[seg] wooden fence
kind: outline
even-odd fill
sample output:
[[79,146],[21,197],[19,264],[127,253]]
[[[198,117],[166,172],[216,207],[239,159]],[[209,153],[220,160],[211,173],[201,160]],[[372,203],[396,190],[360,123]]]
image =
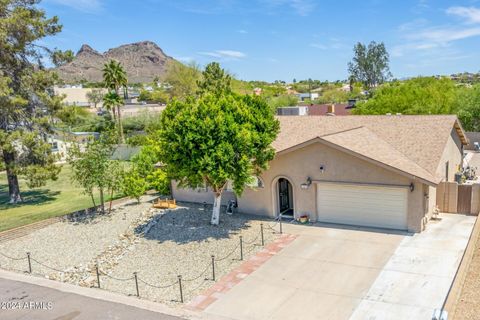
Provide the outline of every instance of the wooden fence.
[[474,214],[478,214],[480,210],[480,184],[459,184],[455,182],[443,182],[438,185],[436,195],[436,203],[439,208],[440,212],[453,213]]

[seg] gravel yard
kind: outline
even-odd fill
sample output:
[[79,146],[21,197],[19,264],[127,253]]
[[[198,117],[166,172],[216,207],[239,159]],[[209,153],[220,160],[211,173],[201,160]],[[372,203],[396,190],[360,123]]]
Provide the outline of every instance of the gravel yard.
[[[243,237],[243,259],[247,259],[261,249],[260,225],[262,221],[256,217],[244,215],[227,215],[222,212],[220,226],[209,225],[211,206],[205,212],[202,205],[184,204],[173,210],[161,210],[151,208],[150,197],[144,197],[139,205],[133,202],[116,207],[111,215],[98,216],[71,221],[60,222],[34,232],[30,235],[0,244],[0,253],[20,260],[12,260],[0,254],[0,264],[2,268],[20,271],[29,270],[25,252],[31,252],[33,273],[57,280],[84,286],[97,286],[95,268],[97,261],[101,274],[101,288],[135,296],[136,290],[133,273],[138,273],[140,297],[177,305],[180,299],[177,275],[182,275],[184,301],[186,302],[214,283],[212,279],[212,255],[215,255],[215,274],[217,280],[240,264],[240,237]],[[277,237],[268,226],[271,222],[263,221],[265,244],[272,241]]]

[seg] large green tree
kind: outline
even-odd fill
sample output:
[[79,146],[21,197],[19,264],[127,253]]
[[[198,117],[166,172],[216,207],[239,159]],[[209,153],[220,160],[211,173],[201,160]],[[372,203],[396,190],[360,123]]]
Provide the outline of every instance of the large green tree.
[[104,65],[103,72],[103,78],[106,88],[110,90],[110,95],[108,96],[110,101],[117,101],[116,106],[118,126],[119,135],[121,143],[125,143],[121,113],[121,108],[124,102],[120,95],[121,95],[121,89],[126,88],[128,80],[127,79],[127,75],[120,62],[114,60],[110,60],[109,62]]
[[61,106],[61,99],[54,96],[51,89],[57,78],[53,72],[46,70],[42,63],[46,57],[51,57],[52,53],[39,45],[44,37],[55,35],[62,30],[57,17],[48,18],[43,10],[38,7],[39,0],[0,0],[0,158],[5,164],[9,190],[10,202],[15,203],[22,201],[18,179],[19,175],[25,176],[30,187],[37,187],[42,185],[49,179],[56,179],[60,168],[55,165],[55,159],[46,138],[51,129],[50,125],[54,114]]
[[198,85],[197,81],[201,78],[202,74],[201,73],[200,68],[197,64],[193,62],[187,65],[185,65],[176,61],[170,61],[167,66],[167,72],[165,78],[165,82],[170,86],[168,90],[170,94],[171,98],[175,98],[179,100],[183,100],[190,96],[194,95],[198,89]]
[[352,60],[348,65],[348,69],[351,79],[360,82],[368,89],[374,88],[378,85],[383,83],[392,77],[389,67],[389,55],[383,42],[379,43],[373,41],[368,44],[368,46],[359,42],[354,47],[354,56]]
[[[214,198],[211,223],[217,226],[219,219],[222,193],[230,180],[233,184],[233,190],[240,195],[251,180],[253,175],[257,175],[267,168],[269,161],[273,159],[275,153],[271,145],[279,132],[279,123],[274,117],[273,112],[264,99],[253,96],[240,96],[227,89],[222,92],[213,92],[205,91],[199,98],[189,98],[184,101],[175,101],[169,104],[161,117],[161,127],[158,137],[158,150],[162,161],[169,175],[183,186],[193,187],[206,186],[214,192]],[[216,79],[226,83],[228,79]]]
[[216,62],[212,62],[207,65],[204,70],[202,79],[197,81],[198,89],[198,94],[201,95],[208,93],[219,95],[231,93],[232,89],[232,77],[220,67],[220,64]]
[[420,77],[404,81],[395,81],[384,85],[377,89],[371,98],[367,101],[363,103],[359,103],[353,111],[357,114],[376,114],[383,115],[387,113],[418,114],[453,114],[457,112],[457,106],[456,102],[458,89],[454,82],[447,78],[438,79],[434,77]]

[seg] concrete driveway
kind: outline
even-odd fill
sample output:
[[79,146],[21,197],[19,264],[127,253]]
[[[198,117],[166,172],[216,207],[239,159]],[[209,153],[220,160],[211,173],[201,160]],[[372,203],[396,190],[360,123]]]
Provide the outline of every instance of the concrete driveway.
[[425,232],[415,235],[376,230],[318,225],[314,226],[284,225],[284,231],[298,235],[297,239],[204,310],[207,315],[236,319],[382,319],[430,319],[434,309],[441,307],[459,263],[475,221],[475,217],[459,215],[443,214],[441,221],[431,222]]

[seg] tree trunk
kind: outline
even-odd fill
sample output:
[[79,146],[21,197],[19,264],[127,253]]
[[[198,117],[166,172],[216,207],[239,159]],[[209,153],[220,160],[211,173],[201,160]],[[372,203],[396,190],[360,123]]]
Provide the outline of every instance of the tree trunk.
[[109,210],[109,214],[110,214],[112,209],[113,195],[113,188],[112,188],[110,193],[110,197]]
[[99,189],[100,195],[101,209],[102,213],[105,213],[104,198],[104,193],[103,188],[101,188]]
[[211,224],[214,225],[218,225],[219,223],[220,212],[221,206],[221,199],[222,193],[220,192],[216,192],[215,195],[213,206],[211,221]]
[[115,119],[117,119],[116,114],[116,109],[114,106],[111,111],[112,111],[114,123],[116,123],[117,120]]
[[93,206],[95,209],[96,211],[96,205],[94,197],[93,192],[90,192],[91,199],[93,204]]
[[9,190],[9,203],[14,204],[22,202],[17,174],[13,170],[15,159],[15,154],[12,152],[8,152],[3,149],[3,155],[4,161],[6,168],[7,178]]
[[123,126],[121,116],[121,111],[120,106],[117,106],[118,120],[119,129],[120,137],[120,141],[122,144],[125,143],[124,135],[123,130]]

